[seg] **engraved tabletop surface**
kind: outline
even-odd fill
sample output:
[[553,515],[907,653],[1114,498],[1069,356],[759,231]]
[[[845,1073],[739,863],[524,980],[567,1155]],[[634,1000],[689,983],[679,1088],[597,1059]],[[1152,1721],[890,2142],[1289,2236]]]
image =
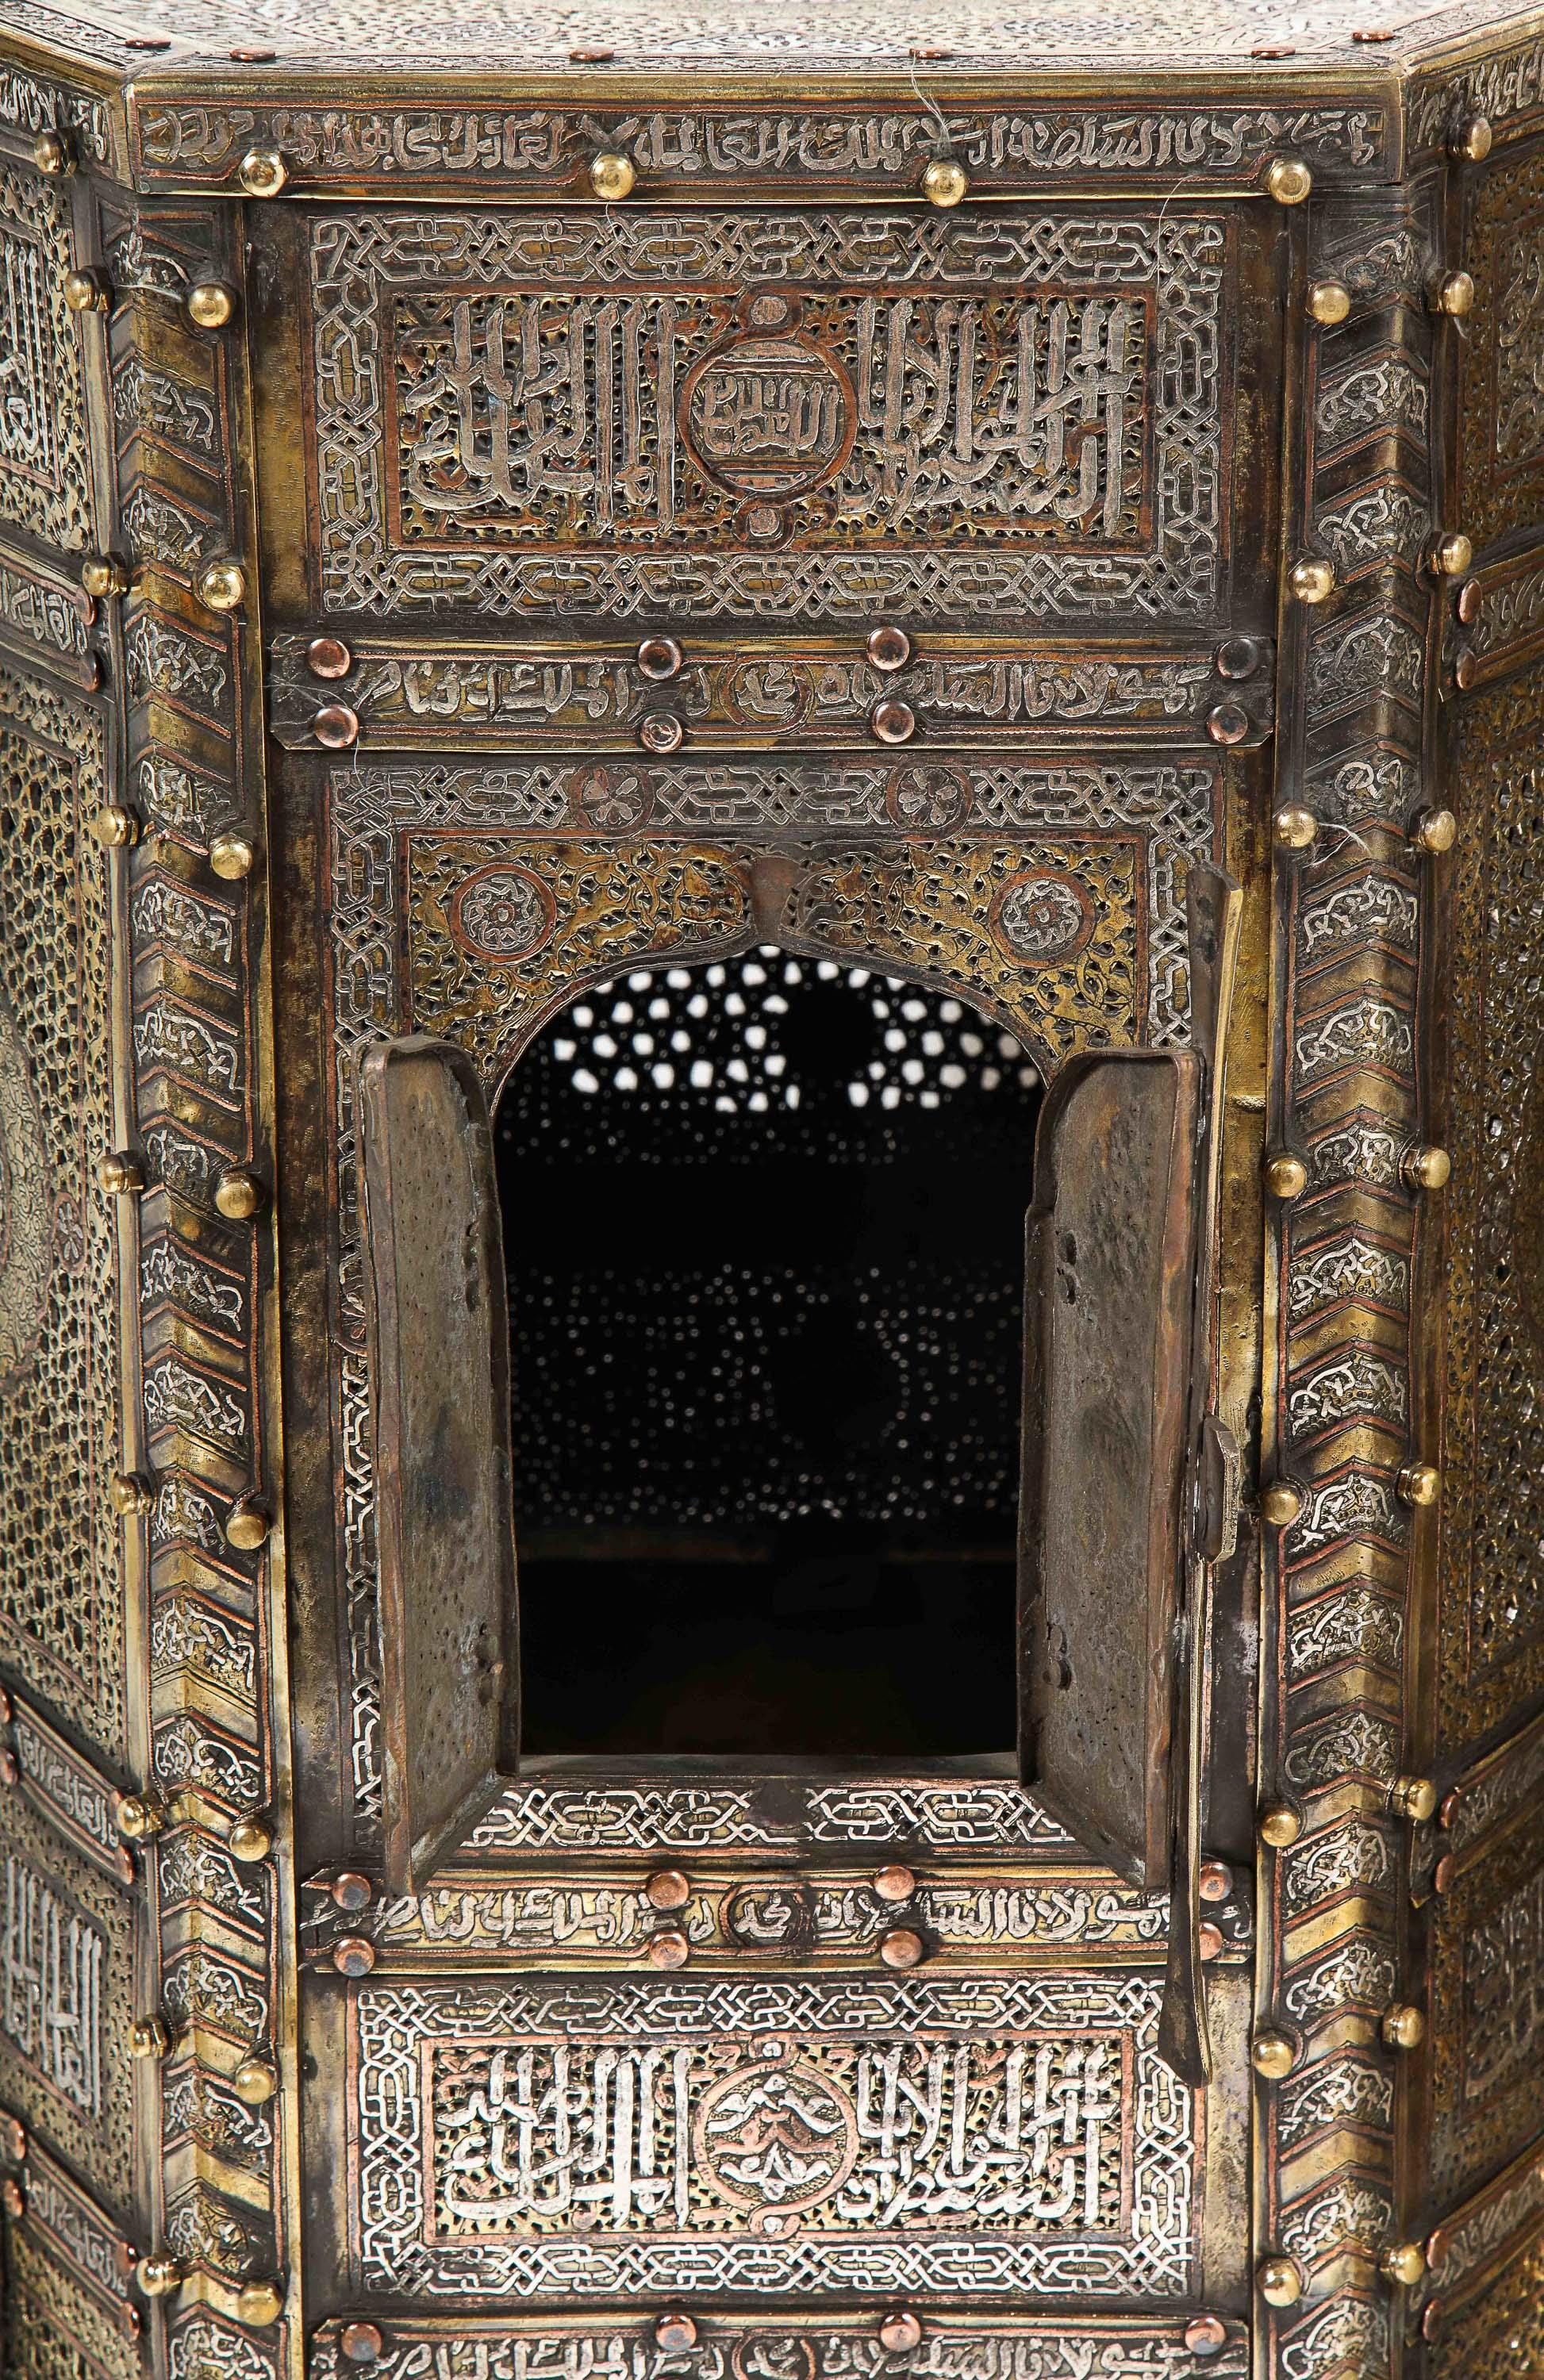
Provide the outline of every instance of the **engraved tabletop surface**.
[[[814,0],[772,10],[751,0],[706,0],[676,11],[654,0],[0,0],[0,35],[7,30],[152,75],[159,65],[228,64],[232,51],[261,45],[274,55],[249,66],[322,67],[346,57],[386,69],[436,67],[521,72],[649,69],[678,63],[772,76],[818,70],[895,73],[923,81],[977,71],[1010,73],[1048,61],[1063,73],[1106,78],[1125,62],[1208,63],[1309,57],[1346,67],[1426,52],[1488,26],[1536,24],[1538,10],[1504,0],[1170,0],[1099,6],[1099,0],[942,0],[901,12],[876,0]],[[145,34],[164,36],[166,51],[158,58]]]

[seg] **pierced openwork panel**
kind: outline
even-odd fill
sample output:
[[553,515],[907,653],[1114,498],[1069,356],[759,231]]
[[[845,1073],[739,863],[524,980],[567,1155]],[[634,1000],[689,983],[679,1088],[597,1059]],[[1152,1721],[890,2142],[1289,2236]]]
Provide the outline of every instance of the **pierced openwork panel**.
[[61,294],[63,279],[73,262],[67,208],[58,189],[34,176],[0,167],[0,367],[6,399],[0,406],[0,521],[10,522],[55,546],[78,551],[91,542],[91,476],[78,331]]
[[1448,1192],[1448,1339],[1441,1719],[1449,1743],[1471,1742],[1544,1682],[1544,1203],[1538,1158],[1544,1140],[1544,939],[1538,896],[1538,853],[1544,830],[1544,672],[1538,669],[1476,697],[1461,730],[1460,759],[1465,834],[1455,855],[1452,1026],[1451,1184]]
[[1544,145],[1536,144],[1495,165],[1481,182],[1473,206],[1467,255],[1477,285],[1477,305],[1463,348],[1463,392],[1459,410],[1464,525],[1478,545],[1544,521]]
[[1222,592],[1224,221],[1174,212],[1090,220],[1008,211],[972,220],[877,213],[321,214],[310,233],[321,600],[335,609],[425,612],[460,603],[505,615],[614,616],[688,605],[695,618],[869,617],[888,602],[917,617],[1208,617]]
[[1452,2322],[1437,2328],[1427,2365],[1433,2380],[1532,2380],[1544,2366],[1544,2239],[1537,2237],[1502,2265]]
[[122,2323],[106,2313],[76,2276],[34,2244],[23,2224],[9,2225],[6,2247],[7,2289],[5,2346],[8,2369],[31,2380],[142,2380],[144,2369],[138,2348]]
[[112,1141],[107,1038],[107,917],[103,879],[84,822],[103,798],[103,726],[95,710],[6,669],[0,670],[0,1652],[48,1703],[105,1750],[118,1751],[123,1739],[123,1594],[118,1531],[106,1508],[104,1475],[115,1443],[116,1346],[111,1212],[95,1189],[93,1163]]
[[351,2004],[349,2119],[359,2174],[354,2243],[359,2280],[373,2290],[513,2295],[887,2289],[1174,2296],[1193,2282],[1198,2106],[1152,2051],[1161,1984],[1154,1974],[1086,1974],[955,1981],[697,1982],[366,1986]]

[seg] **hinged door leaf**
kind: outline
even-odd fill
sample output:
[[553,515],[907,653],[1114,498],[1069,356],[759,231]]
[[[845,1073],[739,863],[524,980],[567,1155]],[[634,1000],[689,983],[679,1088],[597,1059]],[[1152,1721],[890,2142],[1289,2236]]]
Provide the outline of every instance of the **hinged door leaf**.
[[380,1568],[386,1879],[393,1891],[415,1890],[516,1766],[517,1744],[515,1542],[510,1456],[509,1344],[500,1214],[488,1109],[476,1068],[456,1050],[412,1036],[368,1051],[360,1066],[367,1293],[370,1323]]

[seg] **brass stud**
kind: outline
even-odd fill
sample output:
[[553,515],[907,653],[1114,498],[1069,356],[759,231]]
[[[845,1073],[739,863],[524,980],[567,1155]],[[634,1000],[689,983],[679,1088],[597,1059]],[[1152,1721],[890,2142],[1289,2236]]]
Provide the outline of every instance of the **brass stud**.
[[1404,1153],[1402,1169],[1404,1179],[1412,1187],[1429,1192],[1441,1191],[1450,1180],[1452,1169],[1451,1157],[1446,1149],[1433,1145],[1416,1145]]
[[1480,164],[1489,155],[1493,143],[1493,133],[1489,121],[1482,115],[1477,114],[1456,125],[1449,142],[1450,152],[1455,159]]
[[62,294],[68,310],[79,313],[109,311],[112,304],[112,288],[104,273],[92,267],[69,270],[63,277]]
[[20,2221],[25,2214],[25,2200],[20,2184],[12,2177],[6,2177],[0,2186],[0,2203],[6,2216],[14,2221]]
[[337,1940],[332,1950],[332,1962],[336,1972],[346,1978],[359,1979],[370,1973],[376,1964],[376,1953],[373,1944],[365,1937],[358,1936],[344,1936]]
[[143,1473],[114,1473],[108,1483],[108,1502],[113,1512],[119,1518],[139,1517],[149,1513],[155,1507],[155,1490],[151,1481]]
[[1351,310],[1352,301],[1351,291],[1342,280],[1330,278],[1312,283],[1307,293],[1307,311],[1314,321],[1327,327],[1338,325],[1346,320]]
[[1230,1868],[1222,1861],[1210,1860],[1203,1863],[1199,1870],[1198,1880],[1198,1896],[1202,1901],[1214,1902],[1226,1900],[1233,1891],[1234,1880]]
[[235,2311],[237,2320],[246,2327],[269,2327],[278,2320],[284,2302],[283,2293],[274,2282],[268,2280],[254,2280],[243,2284],[237,2293]]
[[1254,2034],[1250,2048],[1250,2061],[1255,2072],[1264,2079],[1277,2082],[1291,2074],[1296,2057],[1295,2046],[1287,2034],[1271,2028],[1265,2028]]
[[311,675],[325,681],[334,681],[345,677],[352,668],[353,659],[350,648],[343,639],[332,635],[319,635],[309,641],[306,650],[306,664]]
[[1458,822],[1453,811],[1444,808],[1422,809],[1411,825],[1410,838],[1418,848],[1431,856],[1440,856],[1452,848],[1457,837]]
[[1302,1835],[1303,1824],[1300,1813],[1290,1804],[1277,1803],[1266,1806],[1258,1815],[1258,1828],[1260,1839],[1270,1848],[1280,1851],[1294,1846]]
[[221,1216],[235,1222],[251,1220],[264,1204],[265,1186],[254,1173],[243,1168],[225,1168],[217,1177],[214,1188],[214,1206]]
[[204,330],[218,330],[228,326],[234,318],[237,305],[236,293],[226,285],[218,281],[197,282],[189,287],[185,301],[185,307],[188,319],[195,327]]
[[135,2277],[141,2293],[152,2299],[172,2295],[181,2285],[184,2277],[183,2269],[175,2258],[164,2252],[155,2252],[141,2258],[136,2268]]
[[677,676],[684,664],[683,648],[675,638],[665,635],[643,638],[637,650],[637,663],[641,674],[650,682],[663,682]]
[[373,1887],[368,1876],[353,1871],[340,1872],[329,1888],[331,1898],[337,1908],[348,1913],[357,1913],[369,1907],[373,1897]]
[[1269,2305],[1285,2307],[1296,2303],[1302,2295],[1303,2284],[1301,2273],[1295,2262],[1288,2256],[1272,2255],[1262,2260],[1257,2268],[1257,2280],[1260,2294]]
[[233,1857],[243,1864],[257,1864],[265,1860],[273,1851],[274,1838],[271,1826],[257,1814],[247,1814],[233,1820],[227,1837],[227,1846]]
[[903,668],[912,656],[912,640],[906,630],[892,625],[881,625],[870,631],[866,640],[865,652],[870,666],[882,674],[888,674]]
[[222,829],[213,837],[210,845],[210,866],[215,876],[225,880],[240,880],[251,872],[256,857],[256,847],[252,837],[241,828]]
[[39,173],[51,177],[69,176],[77,169],[77,154],[70,136],[51,128],[41,131],[35,136],[32,146],[33,161]]
[[1435,1812],[1438,1799],[1434,1784],[1429,1779],[1416,1776],[1401,1776],[1389,1790],[1389,1805],[1394,1815],[1416,1823],[1429,1821]]
[[108,851],[130,847],[140,840],[140,823],[134,812],[121,806],[108,804],[98,808],[90,821],[90,830],[93,837],[103,849]]
[[877,1897],[888,1903],[904,1903],[913,1897],[917,1888],[917,1880],[914,1872],[907,1866],[896,1864],[881,1867],[874,1876],[873,1888]]
[[281,152],[275,149],[254,148],[243,154],[237,171],[237,178],[242,190],[249,196],[261,199],[270,199],[277,196],[285,188],[289,178],[288,166]]
[[1421,2009],[1410,2004],[1394,2004],[1384,2012],[1380,2026],[1381,2038],[1388,2047],[1404,2051],[1412,2050],[1420,2046],[1426,2034],[1426,2020]]
[[879,1956],[886,1965],[894,1969],[907,1970],[920,1963],[926,1953],[926,1946],[920,1935],[909,1928],[894,1928],[883,1936],[879,1946]]
[[660,1971],[675,1971],[684,1967],[689,1959],[690,1948],[687,1937],[680,1928],[662,1928],[650,1937],[646,1945],[646,1955],[650,1964]]
[[115,1812],[117,1828],[126,1840],[136,1841],[150,1839],[163,1831],[166,1823],[165,1806],[156,1793],[125,1794],[117,1799]]
[[254,1493],[249,1492],[236,1499],[225,1518],[225,1532],[228,1543],[238,1551],[254,1551],[260,1549],[266,1541],[272,1526],[272,1517],[266,1502]]
[[932,206],[943,210],[951,209],[961,203],[969,189],[969,177],[965,168],[955,159],[935,159],[925,168],[921,181],[922,194]]
[[1277,811],[1273,820],[1273,837],[1278,848],[1295,852],[1307,849],[1318,836],[1319,824],[1315,814],[1301,805],[1286,805]]
[[1459,270],[1443,276],[1433,289],[1431,298],[1432,310],[1452,319],[1461,319],[1468,315],[1473,308],[1476,296],[1476,285],[1472,277],[1466,271]]
[[1302,1196],[1307,1184],[1307,1170],[1305,1161],[1294,1153],[1283,1150],[1273,1153],[1268,1160],[1263,1170],[1264,1185],[1270,1194],[1281,1202],[1289,1202]]
[[656,1871],[648,1877],[645,1887],[645,1893],[650,1904],[660,1911],[683,1908],[689,1899],[690,1888],[687,1876],[680,1870],[668,1868]]
[[642,748],[656,755],[669,755],[679,749],[686,740],[686,730],[683,721],[674,713],[666,711],[649,712],[638,722],[636,738]]
[[1404,2241],[1386,2247],[1379,2258],[1379,2269],[1384,2278],[1395,2286],[1413,2287],[1420,2281],[1426,2272],[1426,2259],[1423,2247],[1416,2241]]
[[1281,156],[1271,160],[1265,170],[1264,184],[1268,195],[1279,204],[1292,206],[1303,203],[1309,196],[1313,186],[1311,171],[1305,161],[1295,156]]
[[1473,560],[1473,544],[1469,537],[1462,531],[1452,531],[1441,534],[1434,540],[1429,552],[1430,567],[1436,575],[1460,578],[1470,570]]
[[654,2338],[657,2345],[668,2350],[678,2350],[688,2349],[696,2344],[699,2332],[695,2319],[684,2310],[672,2310],[659,2314],[654,2325]]
[[909,742],[916,731],[917,720],[911,706],[896,697],[887,696],[875,704],[869,713],[869,727],[874,737],[881,743],[894,746]]
[[1191,2353],[1207,2358],[1219,2351],[1226,2344],[1227,2331],[1225,2322],[1215,2313],[1206,2313],[1195,2316],[1188,2322],[1184,2336],[1184,2344]]
[[122,562],[111,555],[90,555],[81,562],[79,573],[81,586],[85,593],[96,600],[102,600],[126,592],[129,583],[128,573]]
[[359,723],[357,712],[343,703],[329,703],[321,707],[315,714],[312,722],[312,732],[316,741],[328,749],[346,749],[357,743],[359,733]]
[[1435,1465],[1420,1462],[1413,1462],[1402,1467],[1396,1482],[1397,1492],[1403,1501],[1417,1509],[1427,1509],[1435,1505],[1439,1499],[1441,1488],[1441,1474]]
[[1222,747],[1236,747],[1247,737],[1251,724],[1249,715],[1241,703],[1232,699],[1225,699],[1212,707],[1207,716],[1207,730],[1211,740]]
[[253,2056],[243,2059],[232,2072],[231,2084],[236,2096],[242,2104],[250,2107],[260,2107],[268,2103],[275,2096],[278,2089],[278,2079],[274,2068],[263,2058]]
[[384,2338],[379,2327],[374,2323],[357,2321],[345,2325],[340,2335],[339,2344],[344,2357],[349,2362],[363,2365],[372,2364],[380,2360],[384,2351]]
[[130,1195],[142,1191],[145,1185],[143,1166],[137,1155],[129,1151],[110,1151],[99,1159],[96,1169],[98,1184],[103,1193],[111,1196]]
[[170,2031],[164,2020],[157,2013],[136,2021],[130,2029],[129,2045],[131,2056],[138,2059],[163,2059],[168,2055],[171,2047]]
[[1336,579],[1333,564],[1320,557],[1303,557],[1292,565],[1288,578],[1289,591],[1296,601],[1310,606],[1325,602],[1334,593]]
[[631,159],[622,153],[604,152],[592,158],[589,169],[589,177],[593,193],[604,201],[626,200],[637,185],[637,172]]
[[211,563],[201,573],[197,582],[196,592],[201,602],[208,609],[222,614],[233,612],[240,606],[246,595],[246,574],[239,563],[227,557]]
[[917,2314],[908,2308],[895,2308],[884,2314],[877,2326],[878,2342],[890,2353],[900,2353],[911,2350],[921,2342],[922,2325]]

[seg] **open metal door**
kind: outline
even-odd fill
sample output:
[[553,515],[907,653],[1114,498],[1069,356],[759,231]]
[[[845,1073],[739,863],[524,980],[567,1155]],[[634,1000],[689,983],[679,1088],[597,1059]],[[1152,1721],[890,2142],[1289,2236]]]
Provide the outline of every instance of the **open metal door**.
[[386,1884],[395,1892],[416,1890],[517,1767],[518,1744],[516,1557],[510,1454],[509,1343],[500,1213],[489,1114],[478,1072],[459,1050],[417,1035],[369,1050],[359,1066],[363,1200],[379,1545]]

